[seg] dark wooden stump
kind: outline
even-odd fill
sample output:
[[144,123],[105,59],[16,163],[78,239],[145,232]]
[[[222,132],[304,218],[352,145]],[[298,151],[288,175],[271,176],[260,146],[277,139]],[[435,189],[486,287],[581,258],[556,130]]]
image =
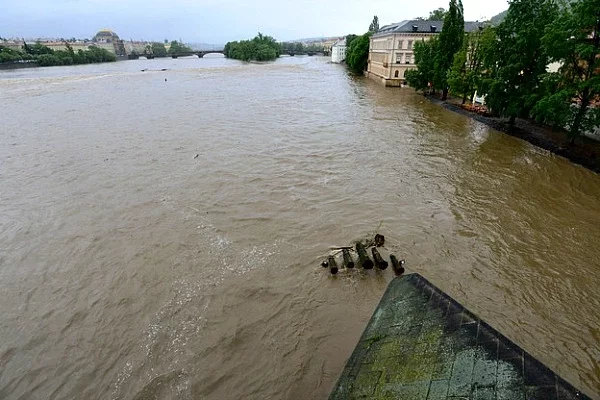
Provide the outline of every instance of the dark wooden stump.
[[404,260],[398,261],[395,255],[391,254],[393,255],[390,255],[390,258],[394,272],[398,275],[402,275],[405,271],[404,267],[403,266],[405,262]]
[[356,243],[356,248],[358,255],[360,263],[364,269],[373,269],[374,264],[373,263],[369,257],[363,244],[359,242]]
[[348,249],[343,249],[342,251],[344,263],[344,266],[347,268],[354,268],[354,262],[351,257],[350,253]]
[[329,256],[328,259],[328,263],[330,270],[331,274],[333,274],[334,275],[338,273],[338,268],[334,257],[333,256]]
[[372,250],[373,257],[375,261],[376,266],[380,269],[383,270],[387,269],[388,265],[387,261],[384,260],[378,251],[374,246]]

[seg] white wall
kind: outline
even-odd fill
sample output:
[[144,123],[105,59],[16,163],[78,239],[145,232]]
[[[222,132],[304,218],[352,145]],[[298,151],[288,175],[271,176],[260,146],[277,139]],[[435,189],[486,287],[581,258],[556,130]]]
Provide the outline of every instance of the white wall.
[[336,46],[332,47],[332,53],[331,58],[332,56],[332,62],[336,63],[340,63],[346,59],[346,46]]

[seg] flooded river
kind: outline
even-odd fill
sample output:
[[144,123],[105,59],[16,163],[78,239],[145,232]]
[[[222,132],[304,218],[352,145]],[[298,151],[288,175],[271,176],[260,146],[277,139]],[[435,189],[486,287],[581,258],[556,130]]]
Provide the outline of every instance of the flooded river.
[[325,58],[295,57],[262,66],[209,57],[204,59],[142,60],[103,65],[0,71],[0,399],[324,399],[328,395],[391,278],[392,271],[342,273],[334,279],[318,265],[331,246],[343,246],[378,232],[386,235],[387,247],[406,259],[409,272],[419,272],[595,399],[600,398],[600,176],[533,146],[429,103],[409,89],[386,89],[369,80],[351,77],[341,66],[329,64]]

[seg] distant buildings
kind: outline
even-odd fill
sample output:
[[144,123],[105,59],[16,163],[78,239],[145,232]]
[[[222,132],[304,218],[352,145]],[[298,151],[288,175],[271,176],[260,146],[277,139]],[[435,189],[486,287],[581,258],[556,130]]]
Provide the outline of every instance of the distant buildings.
[[22,50],[23,42],[21,41],[11,40],[5,39],[7,40],[0,40],[0,46],[2,46],[11,49],[11,50],[20,51]]
[[316,47],[323,50],[324,53],[328,55],[331,54],[332,48],[335,43],[343,39],[343,37],[321,37],[323,38],[301,39],[297,40],[293,42],[298,42],[302,43],[305,47]]
[[331,61],[334,63],[340,63],[346,60],[346,48],[347,50],[346,42],[346,38],[343,39],[338,41],[332,46],[331,51]]
[[119,57],[122,57],[127,55],[124,43],[119,37],[118,35],[109,29],[103,29],[96,34],[92,40],[93,44],[98,47],[103,48],[114,54]]
[[[370,38],[370,43],[367,76],[380,82],[387,86],[400,86],[406,83],[405,75],[407,71],[416,68],[414,57],[414,43],[427,40],[443,31],[443,21],[410,20],[385,26]],[[471,32],[483,27],[483,23],[475,22],[465,22],[465,32]]]
[[56,51],[62,51],[67,50],[67,43],[76,52],[79,50],[88,50],[90,46],[102,48],[119,57],[123,58],[130,54],[143,54],[150,43],[145,41],[122,41],[117,34],[109,29],[104,29],[97,32],[91,40],[87,39],[79,40],[74,38],[70,40],[41,38],[39,39],[8,39],[0,40],[0,45],[14,50],[21,51],[25,42],[31,44],[38,42]]

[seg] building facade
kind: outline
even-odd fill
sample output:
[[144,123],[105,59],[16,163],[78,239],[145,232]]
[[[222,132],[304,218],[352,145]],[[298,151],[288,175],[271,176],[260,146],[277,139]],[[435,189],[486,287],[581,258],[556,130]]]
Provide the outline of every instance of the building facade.
[[332,46],[331,53],[331,61],[334,63],[340,63],[346,60],[346,52],[347,48],[346,43],[346,38],[343,39],[338,41]]
[[126,50],[123,42],[116,33],[108,29],[103,29],[96,34],[92,40],[93,43],[96,47],[103,48],[114,54],[118,57],[122,57],[126,55]]
[[21,51],[23,46],[23,41],[9,40],[0,40],[0,46],[1,46],[17,51]]
[[[370,43],[367,76],[380,82],[386,86],[401,86],[407,83],[405,75],[407,71],[416,68],[414,57],[414,46],[416,42],[428,40],[441,32],[443,28],[443,21],[432,21],[410,20],[382,27],[375,35],[370,38]],[[465,32],[471,32],[484,26],[478,22],[465,22]]]

